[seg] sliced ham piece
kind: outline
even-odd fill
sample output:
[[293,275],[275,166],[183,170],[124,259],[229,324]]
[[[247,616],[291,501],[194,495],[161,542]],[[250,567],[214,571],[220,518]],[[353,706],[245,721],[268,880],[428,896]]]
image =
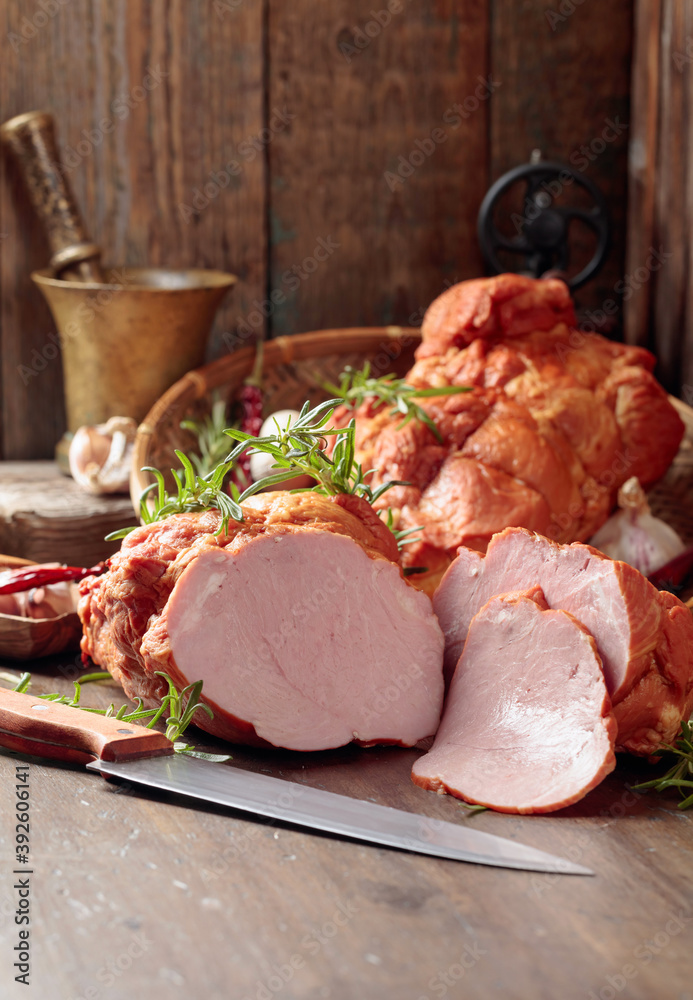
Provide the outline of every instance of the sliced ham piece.
[[257,495],[245,506],[243,524],[230,523],[228,535],[214,536],[219,524],[218,513],[181,514],[137,530],[127,537],[106,574],[83,582],[80,612],[84,627],[83,651],[119,679],[129,697],[141,696],[147,705],[156,704],[168,688],[155,671],[167,671],[178,687],[202,679],[204,700],[214,711],[214,720],[199,712],[194,722],[212,734],[231,741],[308,751],[337,747],[354,741],[362,745],[389,743],[409,746],[436,731],[443,699],[442,659],[444,640],[429,599],[408,584],[400,572],[395,539],[366,502],[355,497],[324,497],[313,493]]
[[683,718],[687,719],[693,709],[693,616],[675,596],[657,590],[636,570],[622,562],[611,560],[590,546],[579,543],[564,546],[524,529],[509,528],[492,537],[486,556],[462,547],[455,561],[450,565],[434,597],[434,608],[446,637],[445,669],[448,682],[460,657],[473,616],[495,595],[539,585],[550,607],[570,612],[590,631],[596,641],[618,725],[617,748],[649,756],[662,742],[671,743]]
[[432,749],[413,765],[413,782],[427,789],[444,792],[506,813],[544,813],[577,802],[615,768],[614,744],[616,729],[596,644],[587,629],[565,611],[549,610],[539,587],[526,592],[500,595],[489,600],[472,620],[462,655],[453,677],[441,724]]

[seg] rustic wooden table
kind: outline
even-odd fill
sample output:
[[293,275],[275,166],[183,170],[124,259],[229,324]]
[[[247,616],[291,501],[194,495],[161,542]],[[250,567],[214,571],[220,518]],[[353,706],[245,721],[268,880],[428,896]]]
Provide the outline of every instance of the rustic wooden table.
[[[408,775],[416,750],[374,748],[311,754],[233,750],[234,765],[490,831],[574,860],[593,869],[596,877],[547,876],[433,859],[315,834],[154,793],[125,791],[78,766],[54,765],[0,751],[0,996],[60,1000],[125,1000],[179,996],[188,1000],[408,1000],[465,998],[693,1000],[693,816],[677,811],[675,796],[635,795],[627,786],[651,774],[646,761],[622,760],[616,772],[578,805],[546,817],[518,817],[489,813],[466,816],[460,802],[416,789]],[[14,946],[18,943],[14,865],[14,775],[18,760],[29,761],[31,832],[31,989],[13,983]],[[34,692],[71,691],[78,661],[74,654],[32,664]],[[122,692],[112,683],[85,686],[85,704],[122,703]]]

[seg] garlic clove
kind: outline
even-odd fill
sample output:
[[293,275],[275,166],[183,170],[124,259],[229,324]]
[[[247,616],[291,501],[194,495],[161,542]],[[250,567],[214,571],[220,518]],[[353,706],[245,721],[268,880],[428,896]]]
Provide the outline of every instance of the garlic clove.
[[25,607],[25,616],[36,619],[54,618],[66,613],[76,612],[79,598],[78,585],[71,582],[61,582],[61,583],[49,585],[28,591]]
[[10,594],[8,595],[0,595],[0,614],[16,616],[23,616],[22,610],[16,594]]
[[590,544],[611,558],[625,562],[637,569],[647,577],[684,551],[686,547],[682,539],[668,524],[652,515],[646,497],[637,478],[633,477],[622,486],[618,495],[619,510],[613,514],[590,540]]
[[74,480],[84,489],[92,494],[125,493],[129,492],[129,481],[137,424],[132,418],[116,416],[109,419],[105,424],[81,427],[75,433],[69,449],[70,470]]
[[[79,599],[79,585],[69,581],[34,588],[7,595],[0,595],[0,614],[37,619],[51,619],[67,613],[76,613]],[[54,562],[33,565],[32,568],[57,568],[61,563]],[[24,572],[24,566],[15,571],[19,573]]]

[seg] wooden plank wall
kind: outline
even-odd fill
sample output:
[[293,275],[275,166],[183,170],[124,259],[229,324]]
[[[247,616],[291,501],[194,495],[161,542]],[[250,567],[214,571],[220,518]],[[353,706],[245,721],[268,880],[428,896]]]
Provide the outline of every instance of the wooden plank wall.
[[[54,113],[71,183],[91,231],[110,265],[210,266],[239,274],[241,281],[220,315],[216,334],[233,330],[237,314],[265,293],[266,259],[264,218],[265,166],[263,157],[238,154],[239,145],[260,134],[264,122],[263,5],[257,0],[215,8],[211,3],[153,0],[70,0],[43,23],[26,4],[1,4],[0,108],[3,120],[28,109],[44,108]],[[2,365],[2,458],[50,457],[63,428],[60,361],[44,361],[53,321],[29,278],[30,271],[47,265],[47,249],[23,191],[6,157],[0,157],[0,232],[6,235],[0,247],[0,337]],[[226,165],[237,158],[243,169],[206,205],[204,186],[227,170]],[[36,375],[20,377],[19,366],[35,367]]]
[[422,310],[446,284],[479,274],[481,264],[475,234],[475,213],[487,187],[488,94],[472,113],[453,109],[478,87],[488,71],[488,16],[486,0],[445,0],[407,5],[381,28],[368,12],[379,7],[349,0],[333,0],[317,18],[310,0],[291,4],[270,2],[270,101],[273,106],[289,105],[298,111],[290,132],[283,132],[270,147],[271,221],[270,273],[272,286],[282,287],[287,270],[312,253],[316,240],[329,234],[339,247],[322,270],[291,292],[275,317],[274,328],[283,334],[335,324],[335,302],[354,324],[418,323]]
[[[523,0],[494,0],[492,23],[492,70],[504,81],[491,102],[491,134],[490,173],[492,181],[518,163],[527,162],[533,149],[540,149],[543,159],[564,161],[596,183],[604,193],[611,212],[613,231],[612,247],[605,265],[596,277],[576,293],[576,301],[588,318],[597,316],[609,299],[620,305],[618,283],[623,276],[625,250],[627,163],[630,117],[630,85],[633,0]],[[584,251],[591,257],[592,240],[584,240]],[[582,237],[578,229],[573,236],[579,251]]]
[[666,386],[691,406],[693,399],[693,292],[690,281],[691,245],[693,238],[693,129],[690,122],[693,99],[693,7],[682,0],[637,0],[633,79],[635,111],[633,126],[633,152],[630,165],[630,205],[626,270],[633,278],[633,293],[625,307],[626,340],[651,348],[658,357],[657,374]]
[[[33,107],[46,107],[57,117],[61,147],[77,151],[69,175],[92,232],[104,247],[107,263],[219,267],[239,274],[239,283],[219,316],[211,348],[212,356],[255,337],[338,325],[418,323],[425,307],[449,283],[482,273],[475,232],[477,207],[491,180],[541,146],[545,156],[567,157],[581,144],[599,135],[606,117],[627,116],[632,0],[577,1],[509,0],[335,0],[317,6],[312,0],[193,0],[58,0],[53,15],[39,18],[23,4],[0,7],[0,115],[2,120]],[[47,262],[46,248],[19,182],[4,157],[0,159],[0,324],[1,458],[49,457],[63,428],[60,359],[52,359],[34,375],[22,380],[18,366],[40,366],[54,326],[27,275]],[[625,213],[625,140],[621,137],[587,168],[611,199],[617,224]],[[618,236],[607,271],[582,297],[583,305],[600,303],[623,271],[623,246]],[[242,169],[225,184],[223,175],[232,160]],[[114,127],[99,135],[104,118]]]

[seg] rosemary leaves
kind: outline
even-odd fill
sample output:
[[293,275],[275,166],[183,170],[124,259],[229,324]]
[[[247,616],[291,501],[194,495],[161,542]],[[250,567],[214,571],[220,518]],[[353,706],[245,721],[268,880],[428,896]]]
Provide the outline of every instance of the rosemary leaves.
[[660,792],[672,787],[677,788],[682,796],[682,800],[678,805],[679,809],[684,810],[693,806],[693,721],[685,721],[681,723],[680,735],[673,745],[666,744],[661,747],[654,756],[660,756],[666,753],[672,753],[676,758],[676,763],[661,777],[633,786],[633,790],[642,791],[653,789]]
[[[328,426],[340,399],[331,399],[311,409],[309,401],[304,404],[297,419],[285,428],[277,426],[274,433],[263,437],[255,437],[236,428],[227,428],[224,433],[238,444],[209,474],[201,475],[182,451],[174,452],[183,468],[171,471],[176,491],[168,493],[164,477],[160,470],[147,467],[156,480],[143,491],[140,501],[141,518],[144,525],[161,520],[173,514],[217,509],[223,515],[217,534],[227,531],[230,518],[240,523],[243,519],[242,504],[245,499],[269,487],[305,474],[316,483],[310,490],[326,495],[355,494],[373,503],[392,486],[404,484],[392,480],[374,489],[366,480],[373,472],[364,472],[355,459],[355,421],[351,421],[347,427],[335,428]],[[228,494],[225,485],[227,474],[246,452],[267,454],[273,458],[275,471],[253,483],[240,494],[233,483]],[[123,538],[133,530],[133,526],[109,534],[108,540]],[[335,439],[331,457],[325,452],[328,436]]]
[[434,435],[438,441],[443,442],[440,432],[431,418],[415,400],[457,394],[470,391],[468,386],[446,386],[426,388],[418,388],[391,374],[378,378],[370,377],[370,363],[366,363],[360,371],[347,365],[340,377],[340,384],[324,383],[323,387],[351,408],[356,409],[367,399],[377,399],[381,405],[390,405],[390,416],[396,416],[399,412],[403,417],[399,428],[416,419],[425,424]]
[[[231,759],[230,755],[211,754],[199,751],[180,739],[198,710],[204,711],[213,719],[213,713],[210,707],[200,701],[203,684],[201,680],[187,685],[182,691],[178,691],[169,675],[161,671],[155,671],[167,681],[169,689],[158,708],[144,709],[142,698],[136,697],[137,707],[133,710],[124,705],[117,709],[113,703],[106,709],[90,707],[81,704],[82,684],[112,679],[111,673],[99,671],[83,675],[73,682],[75,691],[72,697],[56,693],[40,694],[39,698],[107,717],[113,717],[124,722],[141,724],[148,718],[145,728],[153,728],[160,719],[164,718],[166,722],[165,736],[174,744],[174,751],[214,762],[221,762]],[[23,672],[13,690],[24,694],[31,683],[31,673]]]

